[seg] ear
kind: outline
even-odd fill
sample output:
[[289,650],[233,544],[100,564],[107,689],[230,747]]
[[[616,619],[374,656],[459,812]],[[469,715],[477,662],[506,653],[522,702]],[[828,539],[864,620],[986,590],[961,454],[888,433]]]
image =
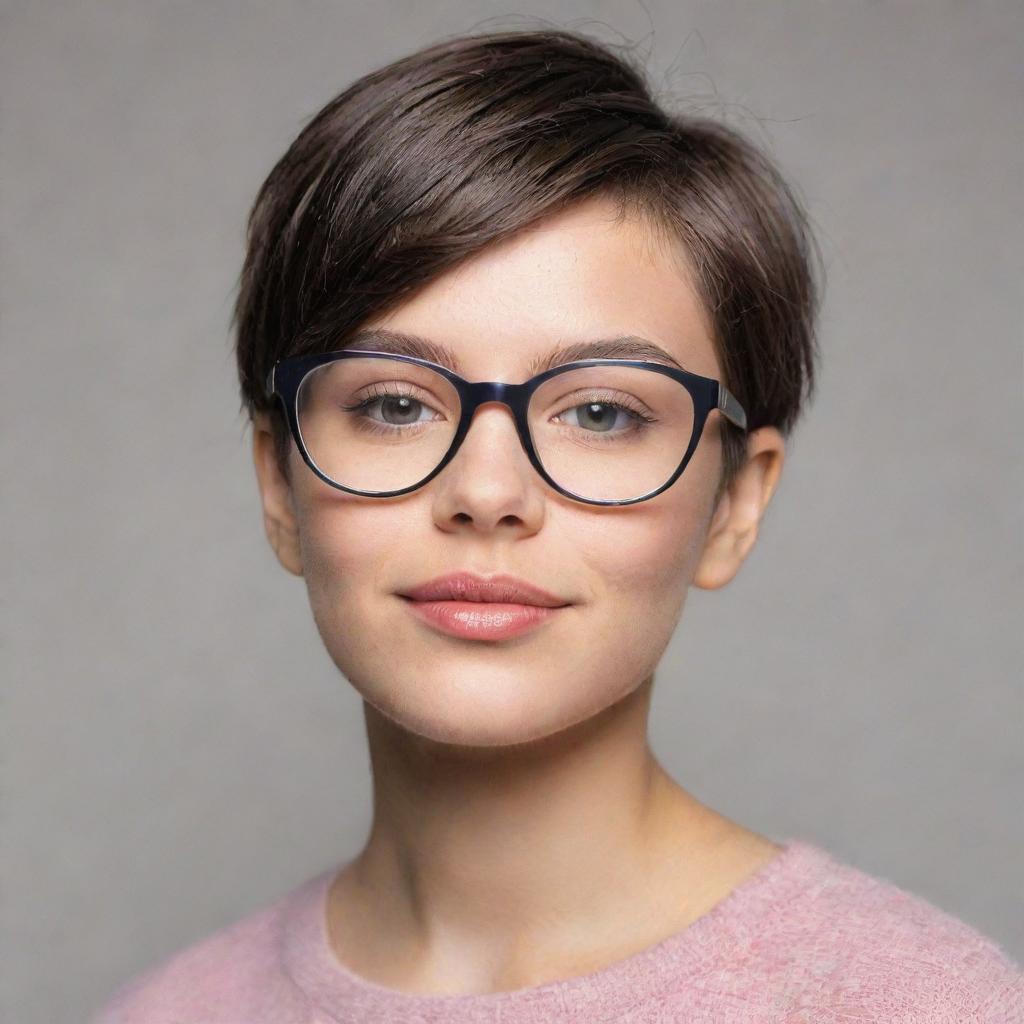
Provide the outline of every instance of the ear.
[[705,589],[717,589],[729,582],[736,574],[756,540],[759,525],[778,483],[785,455],[784,439],[775,427],[762,427],[748,434],[746,461],[720,499],[708,530],[703,551],[693,579],[693,585]]
[[256,416],[253,421],[253,454],[258,484],[262,502],[264,526],[267,537],[281,564],[286,570],[298,576],[303,576],[303,571],[299,533],[292,488],[278,466],[267,414],[263,413]]

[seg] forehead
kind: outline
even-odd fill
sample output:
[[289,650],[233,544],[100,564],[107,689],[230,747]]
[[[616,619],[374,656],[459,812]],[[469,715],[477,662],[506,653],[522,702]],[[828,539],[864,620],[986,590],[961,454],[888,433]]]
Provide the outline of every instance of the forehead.
[[656,239],[648,225],[632,217],[620,218],[613,202],[602,199],[580,203],[486,249],[435,279],[386,314],[368,320],[344,346],[406,352],[441,363],[470,379],[518,379],[571,359],[596,355],[664,361],[713,377],[718,370],[705,309],[693,285],[681,243],[674,249]]

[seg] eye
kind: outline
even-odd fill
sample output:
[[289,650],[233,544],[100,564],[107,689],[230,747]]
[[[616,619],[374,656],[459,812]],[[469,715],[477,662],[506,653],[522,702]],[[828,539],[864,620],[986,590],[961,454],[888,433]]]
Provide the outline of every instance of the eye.
[[405,426],[419,422],[418,413],[428,409],[425,403],[410,395],[402,394],[381,396],[367,399],[352,408],[370,419],[376,418],[366,414],[368,410],[377,405],[383,417],[383,422],[393,426]]
[[337,406],[344,412],[351,414],[351,421],[356,428],[369,433],[394,435],[409,433],[419,434],[419,428],[430,422],[444,421],[444,414],[420,418],[423,412],[437,412],[423,399],[419,398],[409,390],[407,385],[395,383],[377,383],[373,385],[373,393],[361,400],[348,404],[341,403]]
[[[575,421],[568,424],[590,432],[603,433],[621,433],[639,429],[653,420],[640,411],[629,406],[622,402],[607,400],[593,400],[570,407],[566,412],[574,415]],[[616,423],[620,424],[620,430],[612,431]],[[567,415],[563,412],[559,417]]]

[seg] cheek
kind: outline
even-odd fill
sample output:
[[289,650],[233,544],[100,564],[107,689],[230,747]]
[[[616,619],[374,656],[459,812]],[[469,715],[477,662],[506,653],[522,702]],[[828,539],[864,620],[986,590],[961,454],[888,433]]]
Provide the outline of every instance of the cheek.
[[326,640],[337,633],[341,623],[352,617],[358,619],[362,614],[359,605],[374,594],[387,589],[403,577],[396,575],[395,537],[403,536],[401,529],[391,529],[385,520],[387,511],[381,506],[362,502],[350,496],[317,493],[306,497],[298,516],[304,577],[314,618]]
[[300,539],[305,579],[312,595],[327,597],[344,589],[346,585],[361,577],[363,560],[370,554],[359,541],[358,518],[337,512],[327,514],[309,510],[300,520]]
[[602,517],[585,530],[577,523],[574,533],[575,558],[582,566],[582,574],[594,583],[590,606],[582,610],[580,644],[571,652],[591,683],[602,678],[605,685],[594,687],[594,699],[602,700],[623,695],[656,670],[680,619],[694,568],[694,526],[681,511],[678,501],[658,505],[655,500],[622,511],[633,513]]
[[587,566],[587,576],[601,582],[603,594],[614,605],[664,621],[676,621],[701,553],[704,532],[703,513],[684,492],[671,489],[661,497],[626,509],[597,523],[595,528],[585,532],[577,530],[574,545]]

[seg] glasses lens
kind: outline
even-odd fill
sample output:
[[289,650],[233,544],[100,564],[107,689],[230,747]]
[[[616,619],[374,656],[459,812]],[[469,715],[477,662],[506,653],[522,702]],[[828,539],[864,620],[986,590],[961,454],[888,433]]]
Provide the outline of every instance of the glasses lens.
[[400,360],[377,357],[360,357],[335,360],[312,369],[301,381],[297,397],[299,429],[309,457],[328,478],[346,487],[363,491],[393,491],[411,487],[435,470],[454,438],[459,418],[460,401],[457,391],[445,377],[428,368]]
[[529,409],[530,432],[540,462],[553,480],[571,493],[594,500],[631,500],[662,487],[677,469],[689,445],[693,431],[694,409],[690,393],[682,384],[665,374],[637,367],[609,365],[577,368],[551,377],[534,392]]
[[[546,380],[532,395],[528,413],[530,435],[542,466],[559,486],[580,497],[595,500],[631,500],[661,488],[677,468],[691,440],[695,412],[689,391],[681,383],[659,372],[629,366],[601,365],[564,371]],[[399,491],[415,486],[435,469],[451,445],[460,419],[459,393],[446,378],[431,369],[400,360],[369,356],[336,360],[312,369],[303,379],[298,390],[298,415],[300,432],[309,457],[325,476],[344,487],[367,492]]]

